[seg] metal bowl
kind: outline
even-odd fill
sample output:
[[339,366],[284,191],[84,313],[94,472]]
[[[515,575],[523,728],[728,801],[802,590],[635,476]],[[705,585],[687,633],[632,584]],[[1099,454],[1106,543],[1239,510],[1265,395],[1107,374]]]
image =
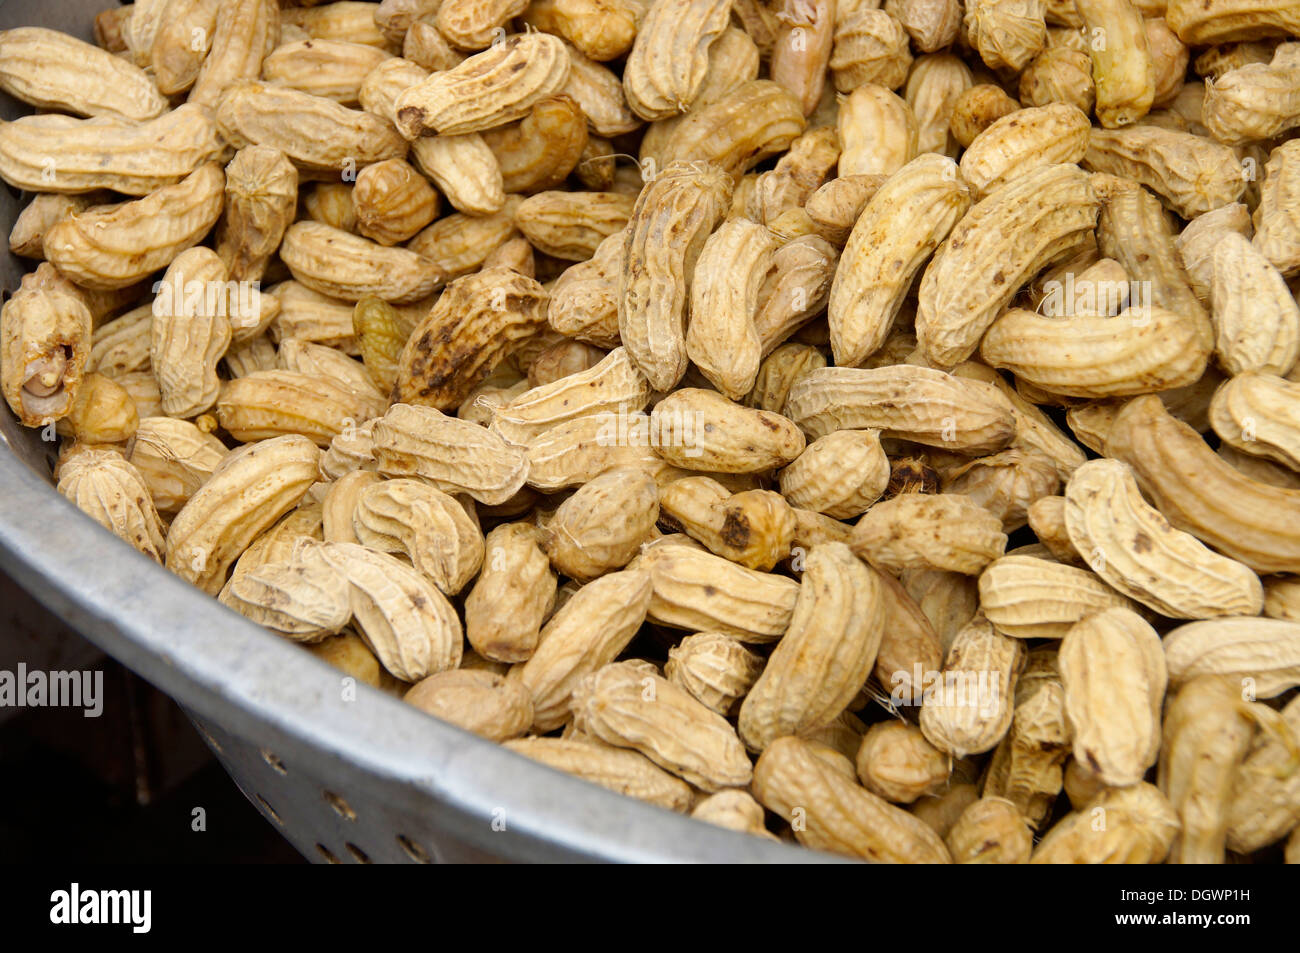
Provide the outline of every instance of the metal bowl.
[[[306,858],[330,862],[528,861],[801,862],[830,860],[822,855],[703,824],[564,775],[438,720],[362,684],[345,693],[341,673],[246,620],[144,557],[75,509],[53,490],[50,474],[52,446],[19,425],[5,406],[0,422],[0,565],[55,614],[182,705],[241,790]],[[90,40],[92,22],[105,0],[4,0],[0,5],[0,29],[41,24]],[[5,253],[0,269],[6,299],[32,265]],[[0,188],[0,223],[6,236],[27,197]],[[30,110],[0,93],[0,116],[9,120]]]

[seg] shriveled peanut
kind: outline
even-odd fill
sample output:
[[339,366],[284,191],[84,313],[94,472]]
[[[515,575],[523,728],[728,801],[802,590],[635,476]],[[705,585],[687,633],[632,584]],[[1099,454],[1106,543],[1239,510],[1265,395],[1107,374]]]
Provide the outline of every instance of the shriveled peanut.
[[789,553],[795,530],[795,520],[790,508],[780,494],[764,490],[748,490],[733,494],[718,482],[707,477],[689,477],[666,484],[660,495],[663,522],[682,530],[705,545],[710,551],[752,569],[769,570]]
[[1272,151],[1266,164],[1264,180],[1261,185],[1259,203],[1255,213],[1255,235],[1253,242],[1268,261],[1284,275],[1290,276],[1300,272],[1300,197],[1300,147],[1292,140],[1282,144]]
[[1208,674],[1188,682],[1172,698],[1167,707],[1159,769],[1159,786],[1179,816],[1182,828],[1172,848],[1171,859],[1179,863],[1220,863],[1224,862],[1229,811],[1237,766],[1249,751],[1252,735],[1252,720],[1276,727],[1281,718],[1271,709],[1244,701],[1236,679]]
[[792,143],[789,150],[777,163],[774,169],[759,176],[755,183],[752,199],[746,206],[747,214],[754,220],[773,225],[783,215],[802,208],[816,189],[822,185],[835,169],[841,151],[835,130],[827,125],[809,130]]
[[878,434],[870,430],[844,430],[828,434],[810,443],[802,454],[780,473],[781,492],[791,503],[839,519],[848,519],[861,515],[883,494],[890,477],[889,462],[881,446]]
[[925,823],[863,789],[819,760],[808,743],[792,737],[778,739],[766,749],[754,768],[754,792],[761,804],[790,821],[798,819],[794,836],[806,846],[870,860],[909,863],[946,863],[951,859],[940,837]]
[[1104,42],[1088,44],[1096,90],[1096,110],[1098,119],[1105,128],[1112,129],[1132,124],[1146,114],[1154,101],[1156,90],[1156,74],[1142,15],[1130,0],[1076,0],[1076,7],[1089,34],[1099,30]]
[[1028,862],[1033,848],[1032,837],[1028,826],[1014,804],[1006,799],[986,795],[966,808],[946,836],[945,840],[955,863],[990,864],[1018,864]]
[[181,252],[198,243],[221,215],[224,179],[221,167],[209,162],[175,185],[165,186],[139,200],[91,208],[62,220],[47,231],[44,243],[45,257],[70,279],[87,288],[109,290],[125,288],[168,264]]
[[1044,455],[1032,450],[1010,449],[990,456],[963,463],[943,474],[941,487],[944,492],[967,496],[999,519],[1008,534],[1026,525],[1028,507],[1038,498],[1049,495],[1057,490],[1060,482],[1056,464]]
[[558,185],[574,170],[587,144],[587,120],[577,101],[565,94],[542,100],[534,105],[530,113],[517,124],[483,132],[484,140],[493,152],[502,173],[503,188],[509,193],[529,193],[553,188]]
[[298,174],[283,152],[266,146],[250,146],[238,151],[226,167],[224,210],[217,231],[217,252],[229,269],[230,279],[235,281],[258,280],[264,273],[270,257],[278,247],[295,214],[298,195]]
[[[913,66],[906,85],[905,98],[917,119],[918,127],[917,151],[921,153],[934,152],[953,157],[957,154],[957,144],[951,133],[950,122],[956,102],[973,84],[972,72],[961,59],[950,53],[930,53],[919,58]],[[937,4],[921,0],[920,6],[945,6],[947,0],[942,0]]]
[[513,213],[522,197],[509,197],[499,212],[483,216],[457,213],[445,216],[423,230],[406,244],[408,248],[431,262],[451,280],[477,270],[492,252],[518,233],[514,228]]
[[936,252],[921,280],[916,325],[921,349],[938,364],[950,366],[967,358],[978,345],[978,340],[1028,277],[1061,252],[1076,246],[1096,222],[1100,204],[1085,174],[1071,164],[1042,166],[997,188],[970,210]]
[[638,752],[590,742],[550,737],[530,737],[506,741],[504,747],[549,766],[584,779],[618,793],[650,802],[672,810],[687,811],[692,799],[692,790],[685,782],[663,770]]
[[1300,571],[1300,541],[1292,529],[1300,518],[1300,491],[1279,488],[1253,481],[1214,454],[1195,430],[1173,417],[1156,396],[1144,396],[1130,401],[1120,413],[1105,440],[1106,453],[1130,465],[1144,491],[1169,522],[1260,573]]
[[1054,102],[1067,103],[1090,115],[1095,104],[1095,88],[1092,77],[1090,58],[1085,52],[1065,48],[1049,46],[1032,61],[1021,74],[1019,84],[1020,102],[1027,107],[1047,105]]
[[434,21],[440,32],[455,47],[467,50],[482,50],[490,45],[500,30],[514,17],[522,13],[527,5],[527,0],[489,0],[485,2],[471,2],[467,0],[445,0],[437,5]]
[[87,448],[63,464],[57,484],[57,491],[97,522],[157,562],[162,562],[166,551],[163,531],[146,483],[138,470],[115,451]]
[[1244,697],[1273,697],[1295,686],[1300,679],[1300,624],[1282,619],[1260,619],[1249,617],[1234,617],[1189,623],[1170,631],[1165,637],[1164,648],[1171,684],[1180,685],[1203,675],[1227,676],[1240,685]]
[[1059,665],[1065,694],[1065,708],[1073,734],[1074,759],[1089,766],[1102,783],[1118,787],[1138,782],[1158,756],[1160,706],[1166,687],[1166,667],[1158,636],[1149,625],[1127,609],[1110,609],[1085,618],[1070,628],[1061,644]]
[[993,69],[1007,68],[1013,71],[1020,71],[1044,48],[1046,40],[1045,5],[1043,0],[1014,0],[1010,2],[995,0],[970,0],[965,5],[963,31],[968,41],[979,53],[985,65]]
[[477,132],[523,118],[537,102],[561,91],[568,77],[571,62],[562,40],[546,34],[518,34],[473,56],[453,68],[432,74],[428,79],[401,94],[396,103],[398,130],[410,140],[432,132],[449,135]]
[[618,58],[629,51],[649,5],[638,0],[537,0],[527,9],[524,20],[541,29],[557,33],[594,60],[605,61]]
[[647,613],[649,618],[664,625],[696,631],[718,631],[744,642],[773,642],[780,638],[789,625],[799,591],[799,584],[786,577],[749,570],[721,557],[677,542],[667,541],[649,547],[631,566],[649,573],[654,588]]
[[600,63],[589,59],[576,49],[570,48],[571,71],[563,93],[577,102],[591,131],[598,136],[618,136],[634,131],[642,125],[642,120],[632,112],[625,99],[621,81],[615,73]]
[[1020,105],[998,86],[986,82],[972,86],[959,95],[953,104],[949,120],[952,135],[963,148],[969,146],[979,134],[996,121],[1018,110]]
[[521,683],[487,671],[462,669],[434,674],[418,682],[403,696],[403,700],[429,714],[494,741],[501,742],[524,734],[533,721],[531,697]]
[[1063,765],[1071,749],[1071,726],[1065,712],[1065,693],[1057,666],[1056,649],[1046,648],[1030,651],[1016,690],[1015,709],[1011,728],[993,754],[984,783],[984,796],[1004,797],[1012,803],[1031,827],[1038,828],[1048,816],[1063,785]]
[[359,172],[351,195],[357,219],[357,231],[363,236],[385,245],[396,245],[411,238],[437,216],[439,209],[438,196],[426,179],[402,159],[390,159],[366,167]]
[[1235,144],[1255,140],[1276,138],[1300,124],[1300,98],[1296,92],[1297,80],[1300,76],[1300,64],[1295,61],[1296,44],[1285,44],[1278,47],[1270,64],[1253,63],[1228,71],[1215,80],[1207,82],[1203,110],[1204,125],[1213,137],[1223,143]]
[[975,575],[1005,551],[1006,537],[997,518],[960,494],[903,494],[874,505],[858,522],[853,533],[853,549],[863,558],[886,571],[899,572],[908,569],[938,569]]
[[776,14],[778,23],[770,60],[770,74],[773,80],[793,93],[801,104],[805,116],[810,115],[815,109],[824,89],[835,33],[836,4],[830,0],[813,0],[809,2],[786,0]]
[[747,746],[754,750],[763,750],[779,737],[821,727],[843,711],[864,682],[873,665],[883,631],[884,617],[878,579],[841,543],[827,543],[813,548],[806,559],[804,576],[788,629],[740,709],[739,731]]
[[1073,624],[1091,614],[1111,608],[1134,609],[1134,604],[1107,585],[1089,571],[1026,555],[1007,555],[989,564],[979,578],[981,609],[1001,633],[1017,638],[1062,638]]
[[868,83],[856,87],[840,106],[837,128],[842,148],[838,169],[841,175],[891,174],[902,168],[917,154],[919,131],[916,117],[908,103],[883,85]]
[[911,814],[935,831],[941,838],[945,837],[967,807],[979,799],[979,791],[975,785],[967,783],[952,784],[942,795],[921,798],[908,809]]
[[1170,26],[1183,42],[1192,45],[1205,45],[1288,35],[1296,35],[1300,26],[1300,15],[1288,4],[1276,4],[1254,0],[1206,4],[1188,0],[1169,0],[1166,16]]
[[112,444],[129,441],[137,430],[139,419],[137,409],[128,392],[113,380],[98,373],[89,373],[82,382],[67,416],[57,422],[56,432],[87,444]]
[[970,454],[990,452],[1005,447],[1015,433],[1015,416],[1011,404],[994,386],[925,367],[901,365],[868,369],[829,367],[811,371],[798,379],[790,391],[785,413],[814,439],[840,429],[879,429],[883,435]]
[[944,651],[958,632],[971,620],[978,608],[977,580],[971,576],[945,570],[913,569],[903,571],[900,575],[901,583],[931,624]]
[[669,680],[684,689],[711,710],[725,716],[747,695],[763,669],[765,660],[736,640],[723,633],[703,632],[688,636],[669,651],[664,673]]
[[153,501],[161,513],[176,513],[210,475],[228,451],[216,436],[202,432],[190,422],[169,417],[156,416],[141,418],[128,458],[148,485]]
[[410,24],[402,41],[402,57],[413,62],[430,71],[439,71],[452,69],[464,60],[465,54],[455,51],[427,16]]
[[829,304],[831,340],[837,366],[856,366],[881,347],[890,332],[914,275],[970,205],[970,192],[951,160],[927,153],[912,161],[890,177],[869,202],[857,220],[845,246],[832,288]]
[[847,1],[836,6],[832,51],[829,61],[835,87],[840,93],[849,93],[866,84],[877,84],[895,90],[905,81],[912,59],[904,26],[896,17],[868,2],[852,3]]
[[[681,162],[668,167],[641,191],[632,212],[625,240],[618,299],[618,324],[624,346],[653,388],[663,390],[673,387],[685,371],[687,362],[684,320],[690,281],[703,244],[718,221],[730,197],[731,184],[721,170],[706,166],[703,170]],[[682,236],[676,244],[664,246],[656,237],[669,232]]]
[[1018,641],[1000,634],[983,616],[977,615],[955,638],[948,650],[940,683],[926,691],[920,714],[920,727],[931,744],[957,758],[994,748],[1010,728],[1014,708],[1015,685],[1025,658],[1024,646]]
[[1076,810],[1062,819],[1046,834],[1033,853],[1029,863],[1038,864],[1124,863],[1154,864],[1163,863],[1179,831],[1180,820],[1169,800],[1153,785],[1141,782],[1135,785],[1119,788],[1104,787],[1089,801],[1076,805]]
[[543,732],[558,728],[569,720],[571,695],[583,678],[611,662],[624,649],[644,620],[651,595],[651,579],[644,571],[623,571],[608,574],[583,586],[551,618],[541,632],[537,648],[519,669],[518,677],[532,695],[535,715],[534,728]]
[[5,400],[20,422],[29,427],[43,426],[71,413],[92,352],[92,317],[83,295],[49,264],[42,264],[35,271],[24,276],[18,289],[0,309],[0,345],[3,355],[0,370]]
[[638,27],[624,70],[624,87],[628,102],[635,113],[647,120],[663,119],[687,110],[697,97],[707,69],[709,46],[727,27],[731,4],[714,0],[658,0],[652,4]]
[[1272,577],[1265,585],[1265,596],[1263,613],[1266,617],[1300,622],[1300,582],[1294,577]]
[[760,291],[758,313],[754,316],[764,355],[769,355],[777,345],[818,314],[827,304],[838,263],[837,249],[827,241],[811,234],[789,240],[773,254],[773,265]]
[[505,523],[491,531],[485,541],[483,569],[465,602],[466,635],[471,646],[484,657],[503,662],[522,662],[529,658],[537,646],[541,627],[555,604],[557,579],[540,547],[540,534],[536,526],[520,523]]
[[762,806],[748,793],[734,789],[724,789],[701,800],[690,813],[692,818],[733,830],[775,840],[774,836],[764,826],[765,815]]
[[856,760],[857,774],[866,789],[893,803],[910,804],[925,796],[940,793],[947,782],[949,774],[948,758],[925,739],[920,729],[901,721],[887,721],[870,726],[857,753]]
[[400,44],[412,25],[436,11],[439,5],[438,0],[381,0],[374,12],[373,19],[376,27],[388,43]]
[[777,413],[783,412],[790,389],[798,378],[810,370],[827,366],[827,360],[821,352],[807,345],[795,344],[785,344],[775,349],[762,363],[753,389],[743,402],[748,406]]
[[854,224],[866,205],[885,180],[885,175],[858,175],[854,176],[839,176],[817,190],[806,202],[805,209],[816,224],[821,228],[823,237],[841,246],[847,239]]
[[939,50],[952,44],[960,34],[962,15],[961,3],[951,0],[886,0],[885,10],[897,17],[918,50],[927,53]]
[[[1300,703],[1293,699],[1281,711],[1282,722],[1274,733],[1257,734],[1248,753],[1237,768],[1234,789],[1228,812],[1227,847],[1239,853],[1249,853],[1280,840],[1288,829],[1300,822],[1300,799],[1296,796],[1300,785],[1300,774],[1296,744],[1300,736]],[[1295,863],[1295,845],[1300,842],[1293,834],[1287,846],[1287,863]]]
[[1247,183],[1236,155],[1230,148],[1203,137],[1143,124],[1125,129],[1092,131],[1084,162],[1089,168],[1125,177],[1152,189],[1182,215],[1189,218],[1235,201],[1243,192]]
[[643,471],[614,469],[596,477],[563,502],[542,530],[542,547],[558,571],[569,578],[585,581],[626,565],[650,535],[659,512],[659,495],[653,479]]

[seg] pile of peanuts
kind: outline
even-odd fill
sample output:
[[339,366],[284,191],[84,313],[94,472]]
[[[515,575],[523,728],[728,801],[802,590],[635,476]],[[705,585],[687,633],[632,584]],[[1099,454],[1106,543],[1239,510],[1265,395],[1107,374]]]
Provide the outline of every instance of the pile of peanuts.
[[392,0],[296,5],[269,0],[140,0],[98,14],[92,44],[39,26],[0,31],[0,89],[37,110],[0,126],[0,179],[31,195],[10,232],[10,249],[33,267],[0,310],[0,384],[12,414],[59,448],[53,477],[61,494],[149,559],[352,678],[553,768],[714,825],[870,861],[937,863],[1300,863],[1300,5],[1292,0],[686,0]]

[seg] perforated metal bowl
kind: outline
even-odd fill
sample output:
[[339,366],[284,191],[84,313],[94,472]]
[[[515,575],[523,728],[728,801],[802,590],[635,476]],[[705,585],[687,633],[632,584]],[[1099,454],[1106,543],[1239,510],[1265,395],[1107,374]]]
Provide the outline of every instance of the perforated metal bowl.
[[[0,565],[45,605],[109,654],[176,699],[190,715],[236,783],[255,806],[304,856],[317,861],[511,861],[809,862],[827,857],[706,825],[571,778],[441,722],[361,684],[348,702],[338,671],[261,629],[162,569],[85,517],[55,492],[50,480],[50,446],[17,424],[5,406],[0,429]],[[90,40],[92,19],[105,0],[0,0],[0,30],[25,25],[47,25]],[[8,297],[30,265],[5,253],[0,259],[0,280]],[[0,188],[0,223],[6,236],[26,198]],[[10,120],[28,110],[5,97],[0,114]]]

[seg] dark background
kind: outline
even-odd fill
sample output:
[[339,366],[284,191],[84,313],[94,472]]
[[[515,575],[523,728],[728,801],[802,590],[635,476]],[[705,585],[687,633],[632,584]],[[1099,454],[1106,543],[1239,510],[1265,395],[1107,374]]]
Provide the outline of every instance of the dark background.
[[[103,671],[103,711],[97,719],[84,717],[82,709],[36,708],[0,708],[0,862],[167,863],[302,863],[302,858],[249,803],[221,768],[182,711],[167,697],[106,656],[56,619],[0,572],[0,671],[16,672],[18,663],[45,670]],[[192,812],[197,806],[205,809],[206,831],[192,831]]]

